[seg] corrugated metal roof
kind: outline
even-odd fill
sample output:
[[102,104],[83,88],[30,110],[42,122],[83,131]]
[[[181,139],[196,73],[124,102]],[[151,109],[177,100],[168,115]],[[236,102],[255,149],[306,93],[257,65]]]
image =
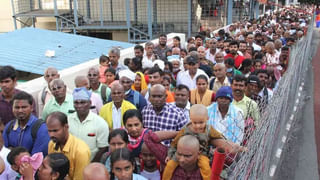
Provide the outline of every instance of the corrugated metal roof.
[[[0,66],[9,65],[13,66],[18,70],[39,74],[43,74],[45,69],[50,66],[56,67],[59,71],[60,70],[97,58],[102,54],[107,54],[109,49],[116,46],[124,49],[135,46],[133,44],[109,40],[105,40],[101,39],[83,36],[53,31],[34,28],[23,28],[18,30],[0,35]],[[55,50],[55,56],[50,58],[45,56],[47,50]]]

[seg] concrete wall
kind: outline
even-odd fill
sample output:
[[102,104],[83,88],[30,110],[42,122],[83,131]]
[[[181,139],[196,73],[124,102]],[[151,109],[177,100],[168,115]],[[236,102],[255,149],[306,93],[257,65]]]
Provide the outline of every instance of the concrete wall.
[[[66,84],[70,90],[74,90],[74,78],[79,75],[86,75],[89,68],[100,65],[99,64],[98,57],[97,58],[75,66],[59,71],[61,79],[63,79]],[[37,102],[37,95],[43,88],[46,84],[46,83],[43,77],[41,77],[18,85],[17,88],[25,91],[33,95],[34,98]],[[130,57],[129,58],[135,57],[134,56],[133,46],[132,48],[128,48],[123,50],[121,50],[120,58],[120,62],[123,62],[124,58]],[[181,44],[185,44],[185,34],[177,33],[172,33],[167,35],[168,39],[168,45],[171,45],[173,42],[173,37],[178,35],[181,39]],[[158,39],[155,39],[151,41],[156,44],[158,43]],[[144,47],[144,44],[140,44],[143,45]]]
[[0,0],[0,33],[2,33],[12,31],[14,30],[14,27],[12,15],[11,1],[9,0]]

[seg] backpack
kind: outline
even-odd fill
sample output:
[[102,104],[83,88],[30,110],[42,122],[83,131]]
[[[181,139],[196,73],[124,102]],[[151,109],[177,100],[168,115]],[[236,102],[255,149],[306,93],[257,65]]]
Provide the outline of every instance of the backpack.
[[[41,119],[37,119],[35,123],[33,123],[33,125],[31,127],[31,134],[33,143],[35,141],[37,137],[37,133],[40,127],[44,122],[45,124],[45,121]],[[6,133],[9,140],[9,135],[11,131],[12,130],[14,125],[16,121],[17,120],[12,120],[9,122],[9,126],[6,130]]]
[[[209,85],[209,89],[212,90],[214,86],[214,84],[216,77],[215,77],[211,79]],[[232,84],[232,78],[227,76],[229,83]]]
[[41,100],[44,105],[45,103],[46,92],[45,91],[46,87],[44,87],[42,91]]
[[139,107],[139,93],[137,91],[133,91],[134,93],[133,100],[133,104],[137,107]]
[[103,105],[107,103],[108,102],[107,99],[107,93],[106,95],[107,86],[106,85],[102,85],[101,90],[101,96],[103,103]]

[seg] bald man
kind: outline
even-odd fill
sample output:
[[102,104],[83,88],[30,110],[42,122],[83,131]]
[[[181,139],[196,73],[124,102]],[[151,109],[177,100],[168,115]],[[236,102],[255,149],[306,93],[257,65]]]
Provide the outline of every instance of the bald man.
[[38,94],[37,98],[38,106],[38,116],[40,117],[42,116],[42,112],[45,104],[49,101],[52,96],[52,94],[50,90],[49,89],[49,85],[52,80],[60,78],[60,74],[58,73],[57,69],[53,67],[50,67],[46,69],[44,74],[44,78],[46,82],[46,84],[43,88]]
[[[168,103],[166,103],[166,90],[163,85],[158,84],[154,84],[149,90],[149,100],[151,104],[149,104],[143,109],[141,113],[143,118],[143,121],[145,128],[149,128],[153,131],[179,131],[188,121],[183,112],[179,108],[172,104]],[[165,141],[165,145],[169,146],[170,142],[171,141]]]
[[92,163],[85,167],[85,168],[83,172],[83,179],[86,180],[109,180],[110,178],[109,174],[106,168],[103,164],[99,163]]
[[[197,165],[198,163],[198,159],[200,151],[199,142],[196,137],[191,135],[182,136],[178,142],[177,153],[178,165],[175,171],[173,172],[172,179],[184,179],[201,180],[202,178],[200,172],[200,170]],[[159,142],[173,137],[170,133],[166,134],[160,134],[149,131],[144,137],[144,142],[149,149],[151,153],[153,153],[160,162],[161,164],[165,166],[165,161],[167,154],[168,150],[169,149]]]
[[124,87],[118,82],[116,82],[112,84],[111,89],[111,95],[112,101],[104,105],[101,109],[99,115],[106,120],[109,126],[110,130],[119,128],[123,127],[123,123],[122,119],[123,115],[127,110],[132,109],[136,109],[136,107],[128,101],[125,100],[125,94]]
[[63,80],[59,79],[55,79],[51,81],[49,85],[49,88],[54,98],[52,98],[45,104],[42,115],[42,119],[46,119],[47,116],[52,112],[53,112],[57,111],[62,112],[67,115],[70,113],[68,112],[74,112],[73,99],[72,95],[68,93],[67,92],[67,88]]
[[[101,99],[99,95],[93,92],[92,93],[90,98],[91,102],[91,111],[95,113],[95,114],[99,114],[100,110],[103,105],[102,99]],[[90,86],[89,85],[89,79],[85,76],[77,76],[74,81],[75,82],[75,86],[76,88],[83,87],[87,88],[89,91]]]
[[227,76],[227,69],[225,65],[226,64],[218,63],[216,64],[215,65],[213,69],[214,71],[215,78],[211,79],[209,83],[209,89],[210,89],[216,93],[220,88],[220,87],[225,86],[231,86],[231,81]]

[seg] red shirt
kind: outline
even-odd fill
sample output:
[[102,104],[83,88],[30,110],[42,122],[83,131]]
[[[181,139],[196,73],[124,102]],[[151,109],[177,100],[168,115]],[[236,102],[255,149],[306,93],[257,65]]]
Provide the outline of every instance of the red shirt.
[[230,54],[228,54],[223,58],[225,59],[229,58],[233,58],[234,60],[235,67],[238,69],[240,66],[242,62],[245,58],[242,56],[238,55],[237,54],[235,58],[232,54],[228,53]]

